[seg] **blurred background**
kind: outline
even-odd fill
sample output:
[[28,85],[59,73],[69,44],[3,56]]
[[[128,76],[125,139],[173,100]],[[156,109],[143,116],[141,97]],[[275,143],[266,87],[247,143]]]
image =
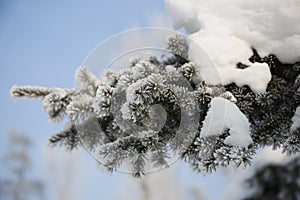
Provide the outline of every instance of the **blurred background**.
[[[93,200],[106,199],[118,200],[137,199],[186,199],[229,199],[238,192],[238,174],[249,174],[251,169],[246,170],[222,169],[210,175],[203,176],[194,172],[185,164],[177,162],[168,169],[147,176],[140,180],[132,178],[126,174],[116,173],[110,175],[100,170],[92,156],[83,149],[70,153],[61,148],[48,148],[48,138],[62,129],[64,124],[50,124],[40,102],[34,101],[22,100],[15,102],[9,97],[9,90],[14,85],[38,85],[48,87],[72,88],[74,84],[74,72],[81,64],[92,49],[98,44],[111,36],[132,28],[150,26],[172,28],[170,20],[166,12],[163,1],[137,0],[126,1],[66,0],[62,1],[14,0],[0,0],[0,57],[1,61],[0,84],[1,97],[0,144],[0,199],[24,200],[29,199],[45,199],[74,200],[89,199]],[[278,162],[282,159],[277,152],[266,151],[257,159],[266,158],[273,162]]]

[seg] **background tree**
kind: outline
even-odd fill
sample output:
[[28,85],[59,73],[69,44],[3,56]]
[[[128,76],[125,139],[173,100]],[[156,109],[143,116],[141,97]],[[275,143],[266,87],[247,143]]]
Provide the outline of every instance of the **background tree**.
[[243,199],[248,200],[254,200],[263,199],[270,200],[274,199],[283,200],[295,200],[299,199],[300,195],[300,157],[298,156],[288,162],[284,164],[269,164],[263,167],[257,169],[255,173],[252,177],[247,179],[245,182],[249,191],[252,191],[250,195]]
[[1,191],[0,195],[1,199],[23,200],[32,199],[43,199],[44,188],[44,184],[41,180],[37,179],[33,179],[31,175],[32,162],[30,158],[30,151],[33,145],[30,139],[27,135],[19,133],[15,131],[11,131],[8,135],[9,142],[7,147],[6,154],[5,154],[2,162],[4,167],[6,168],[7,174],[2,174],[1,181]]

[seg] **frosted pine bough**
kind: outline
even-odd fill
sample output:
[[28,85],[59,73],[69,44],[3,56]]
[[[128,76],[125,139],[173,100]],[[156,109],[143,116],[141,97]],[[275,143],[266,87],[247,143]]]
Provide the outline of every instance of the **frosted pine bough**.
[[[224,85],[218,84],[214,85],[206,83],[203,79],[206,75],[201,73],[201,67],[187,59],[188,44],[180,34],[167,38],[167,48],[173,52],[172,56],[159,59],[154,56],[147,56],[132,61],[129,69],[117,71],[107,71],[100,79],[83,67],[79,68],[75,74],[80,88],[68,89],[54,88],[50,89],[36,86],[14,86],[11,90],[11,97],[20,98],[40,99],[43,103],[44,109],[48,113],[50,121],[59,122],[67,115],[70,121],[64,130],[50,138],[50,145],[62,145],[70,150],[82,146],[98,155],[103,165],[112,171],[119,169],[125,163],[134,176],[139,177],[146,172],[149,163],[157,169],[167,167],[170,162],[170,157],[177,155],[184,161],[190,163],[191,167],[200,172],[209,173],[221,166],[225,167],[232,163],[237,166],[250,164],[257,148],[266,146],[281,147],[288,155],[298,153],[300,149],[299,118],[299,104],[300,68],[299,62],[292,64],[283,64],[273,55],[261,58],[255,50],[249,59],[257,68],[261,62],[268,66],[272,76],[263,92],[253,92],[248,85],[237,84],[233,81]],[[251,70],[251,66],[239,62],[236,71]]]

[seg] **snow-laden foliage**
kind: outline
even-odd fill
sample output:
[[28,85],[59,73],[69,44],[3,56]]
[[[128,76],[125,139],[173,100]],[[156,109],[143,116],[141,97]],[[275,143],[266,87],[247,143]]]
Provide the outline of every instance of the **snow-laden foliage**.
[[252,142],[250,135],[250,125],[246,117],[238,108],[235,104],[221,97],[216,97],[211,100],[210,107],[208,111],[201,130],[200,135],[202,137],[218,136],[223,133],[228,128],[230,136],[225,139],[224,143],[235,146],[241,146],[245,147],[249,146]]
[[[224,0],[216,0],[212,1],[202,0],[165,0],[167,10],[172,20],[175,29],[183,28],[190,34],[189,38],[194,42],[189,46],[188,59],[200,65],[204,80],[209,84],[215,84],[219,83],[225,85],[233,82],[239,86],[248,85],[254,92],[264,92],[271,77],[268,67],[265,63],[252,63],[248,60],[252,53],[252,48],[255,48],[259,54],[263,57],[273,54],[282,62],[287,63],[294,63],[300,60],[300,28],[299,24],[300,18],[300,4],[298,0],[270,0],[256,1],[234,0],[230,1]],[[201,50],[204,50],[213,62],[216,68],[209,67],[200,54]],[[235,68],[241,63],[250,67],[246,70],[241,71]]]
[[188,60],[185,56],[189,48],[188,44],[181,35],[169,36],[166,46],[175,54],[161,59],[151,56],[143,57],[133,60],[127,69],[116,71],[108,71],[99,79],[86,68],[82,67],[77,70],[76,77],[79,87],[72,89],[50,89],[34,86],[14,86],[11,90],[11,97],[16,98],[42,99],[45,110],[48,114],[51,121],[59,122],[66,114],[69,118],[70,122],[62,132],[50,138],[50,144],[55,145],[63,145],[71,150],[81,145],[93,153],[102,164],[112,171],[124,166],[137,177],[142,176],[150,165],[156,168],[167,167],[172,157],[179,157],[197,171],[205,173],[210,173],[220,166],[227,166],[232,163],[238,166],[242,165],[246,166],[251,163],[251,159],[258,147],[271,146],[275,148],[282,147],[287,154],[294,154],[300,152],[299,115],[299,102],[300,72],[299,63],[291,64],[283,64],[273,55],[262,57],[253,48],[252,56],[248,58],[251,65],[240,63],[236,69],[240,75],[247,71],[256,71],[250,76],[264,77],[266,65],[270,76],[263,90],[255,90],[246,79],[251,77],[243,76],[244,81],[241,85],[233,79],[223,85],[218,82],[212,85],[206,82],[202,66]]

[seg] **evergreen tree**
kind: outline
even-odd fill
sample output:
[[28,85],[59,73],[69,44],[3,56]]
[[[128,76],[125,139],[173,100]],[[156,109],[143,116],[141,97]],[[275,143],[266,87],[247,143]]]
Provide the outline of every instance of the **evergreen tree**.
[[[281,63],[274,54],[262,58],[253,48],[253,55],[248,60],[253,63],[268,63],[272,76],[265,93],[256,93],[247,85],[239,87],[233,82],[226,85],[211,85],[206,83],[201,76],[198,65],[187,59],[188,44],[184,37],[177,34],[167,38],[166,47],[173,52],[172,56],[160,58],[153,56],[146,56],[132,61],[128,69],[117,71],[107,71],[100,80],[83,66],[76,71],[76,79],[79,84],[79,88],[70,89],[52,88],[47,88],[35,86],[13,86],[10,92],[13,98],[21,98],[40,99],[51,121],[60,122],[65,115],[69,116],[70,122],[63,131],[50,138],[50,145],[64,145],[69,151],[81,145],[98,155],[108,169],[114,171],[124,164],[129,164],[134,176],[139,177],[144,174],[149,161],[155,168],[163,168],[168,166],[170,156],[177,155],[184,161],[189,163],[194,170],[206,173],[210,173],[220,166],[228,166],[231,162],[238,166],[251,164],[251,159],[258,147],[271,146],[275,149],[280,148],[289,155],[298,153],[300,149],[299,101],[300,71],[300,62],[289,64]],[[221,119],[214,115],[214,111],[222,110],[222,105],[229,109],[230,116]],[[236,67],[240,70],[245,70],[251,67],[239,62]]]
[[32,146],[32,142],[28,136],[13,131],[8,134],[9,138],[9,145],[7,151],[4,156],[3,161],[3,166],[9,171],[4,175],[3,173],[0,179],[0,199],[25,200],[34,198],[37,199],[43,199],[44,187],[44,183],[40,180],[32,179],[30,172],[32,166],[32,162],[30,158],[29,151]]
[[287,163],[282,165],[278,164],[270,164],[263,167],[259,169],[255,172],[254,176],[246,180],[246,184],[251,193],[245,200],[257,200],[261,199],[270,200],[276,199],[281,200],[279,199],[286,200],[295,200],[299,199],[300,195],[300,184],[299,180],[300,174],[300,157],[298,156]]

